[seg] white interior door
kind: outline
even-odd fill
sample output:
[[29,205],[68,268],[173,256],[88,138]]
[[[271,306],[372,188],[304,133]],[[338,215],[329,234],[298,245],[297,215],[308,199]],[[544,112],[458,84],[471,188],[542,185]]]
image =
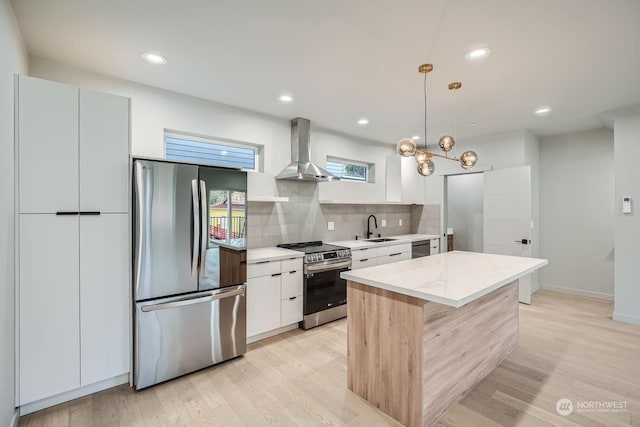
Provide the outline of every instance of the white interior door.
[[[484,252],[496,254],[527,257],[531,256],[531,176],[530,165],[522,167],[503,169],[485,172],[484,177]],[[519,279],[519,300],[524,303],[531,304],[531,275]]]

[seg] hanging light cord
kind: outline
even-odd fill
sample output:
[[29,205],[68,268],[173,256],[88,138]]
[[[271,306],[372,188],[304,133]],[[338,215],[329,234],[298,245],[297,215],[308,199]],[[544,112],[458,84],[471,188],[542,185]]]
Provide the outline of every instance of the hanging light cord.
[[427,148],[427,73],[424,73],[424,82],[423,86],[424,100],[424,141],[425,151]]

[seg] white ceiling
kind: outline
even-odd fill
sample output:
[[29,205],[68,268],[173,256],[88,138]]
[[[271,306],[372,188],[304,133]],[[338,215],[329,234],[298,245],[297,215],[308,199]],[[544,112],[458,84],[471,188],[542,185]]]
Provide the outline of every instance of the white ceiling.
[[[417,71],[418,64],[432,62],[435,70],[429,75],[429,141],[453,130],[454,94],[447,90],[447,83],[461,79],[464,87],[456,93],[458,138],[525,128],[540,136],[602,126],[598,114],[606,110],[640,103],[640,0],[400,0],[163,0],[12,0],[29,53],[101,73],[289,119],[298,116],[309,118],[318,126],[383,142],[423,133],[422,77]],[[494,53],[484,62],[469,64],[464,58],[465,51],[478,46],[490,46]],[[169,64],[160,67],[147,64],[139,56],[147,50],[165,54]],[[548,117],[534,116],[533,110],[541,104],[554,108]],[[286,91],[296,98],[289,106],[278,101],[277,97]],[[362,127],[355,123],[361,117],[368,117],[370,125]]]

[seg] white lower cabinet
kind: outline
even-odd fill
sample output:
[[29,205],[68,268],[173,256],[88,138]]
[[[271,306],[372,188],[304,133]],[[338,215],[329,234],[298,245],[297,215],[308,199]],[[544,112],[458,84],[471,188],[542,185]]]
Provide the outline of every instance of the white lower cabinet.
[[247,294],[246,298],[247,308],[247,336],[253,336],[280,327],[281,280],[279,275],[272,275],[253,277],[247,279]]
[[404,260],[411,259],[411,243],[400,243],[384,246],[355,249],[351,249],[352,255],[352,269],[358,269],[400,261]]
[[247,264],[247,335],[249,339],[258,335],[267,333],[281,327],[293,324],[302,320],[303,312],[303,291],[302,258],[267,261]]
[[129,369],[130,341],[129,312],[129,265],[128,214],[105,214],[98,216],[80,216],[80,339],[82,344],[80,354],[80,375],[81,385],[91,384],[127,373]]
[[24,214],[20,216],[19,235],[20,240],[19,259],[20,286],[19,291],[19,376],[20,380],[19,399],[21,404],[29,403],[54,395],[78,388],[80,383],[79,290],[79,237],[78,216],[60,216],[53,214]]
[[19,352],[20,404],[26,404],[118,376],[129,372],[130,339],[129,314],[129,239],[127,214],[90,215],[20,214],[20,223]]

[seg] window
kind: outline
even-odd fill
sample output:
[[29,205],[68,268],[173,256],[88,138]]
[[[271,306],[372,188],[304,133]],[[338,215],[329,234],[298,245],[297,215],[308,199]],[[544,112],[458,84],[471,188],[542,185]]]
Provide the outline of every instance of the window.
[[362,182],[373,182],[373,164],[366,163],[332,157],[327,157],[326,167],[329,172],[341,178],[340,180]]
[[194,163],[225,167],[240,168],[244,170],[252,170],[256,171],[260,170],[259,163],[262,146],[246,143],[218,138],[210,138],[184,134],[165,132],[165,149],[166,159]]

